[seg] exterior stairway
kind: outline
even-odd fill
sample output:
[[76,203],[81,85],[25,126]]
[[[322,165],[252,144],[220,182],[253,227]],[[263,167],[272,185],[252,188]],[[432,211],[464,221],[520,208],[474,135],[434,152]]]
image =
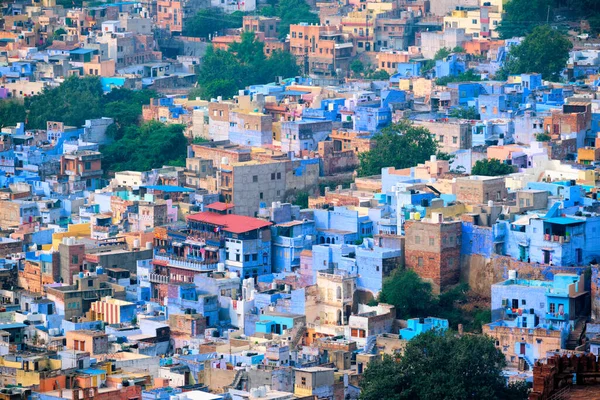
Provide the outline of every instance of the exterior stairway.
[[367,354],[372,354],[374,348],[375,348],[377,337],[375,336],[370,336],[367,340],[367,341],[363,350],[364,353]]
[[567,340],[566,348],[569,350],[575,350],[575,348],[579,346],[581,338],[584,332],[586,324],[586,318],[579,318],[575,324],[575,328],[571,331]]

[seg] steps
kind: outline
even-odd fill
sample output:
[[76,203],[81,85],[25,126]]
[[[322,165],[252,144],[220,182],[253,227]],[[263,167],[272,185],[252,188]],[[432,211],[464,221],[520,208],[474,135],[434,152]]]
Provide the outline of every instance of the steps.
[[377,336],[370,336],[367,340],[366,344],[363,350],[364,353],[367,354],[372,354],[374,348],[375,348]]
[[575,327],[570,333],[566,345],[566,349],[573,350],[580,345],[580,341],[585,329],[586,322],[586,318],[580,318],[575,322]]

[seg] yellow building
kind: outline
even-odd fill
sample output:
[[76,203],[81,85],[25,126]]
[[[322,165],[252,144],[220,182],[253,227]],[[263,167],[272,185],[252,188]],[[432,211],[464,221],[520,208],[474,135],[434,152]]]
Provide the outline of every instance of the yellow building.
[[78,239],[83,238],[89,238],[91,234],[91,228],[90,223],[83,223],[79,224],[72,224],[68,225],[67,232],[57,232],[52,235],[52,250],[58,251],[59,245],[63,240],[63,238],[74,238]]
[[[450,28],[464,28],[467,35],[472,35],[474,39],[483,38],[496,38],[499,36],[496,30],[502,19],[502,8],[503,10],[502,0],[493,0],[487,1],[480,0],[480,7],[468,8],[464,8],[460,10],[454,10],[449,16],[445,16],[443,20],[445,29]],[[484,3],[492,3],[488,6],[483,6]]]

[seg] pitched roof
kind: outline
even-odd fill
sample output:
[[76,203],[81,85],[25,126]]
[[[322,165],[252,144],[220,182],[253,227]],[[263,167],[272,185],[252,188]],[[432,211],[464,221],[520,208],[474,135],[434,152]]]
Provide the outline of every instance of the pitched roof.
[[212,212],[200,212],[188,216],[188,220],[219,226],[225,231],[238,234],[266,227],[272,225],[272,223],[260,219],[232,214],[225,215]]
[[219,211],[224,211],[236,207],[232,204],[221,202],[215,202],[206,206],[206,208]]

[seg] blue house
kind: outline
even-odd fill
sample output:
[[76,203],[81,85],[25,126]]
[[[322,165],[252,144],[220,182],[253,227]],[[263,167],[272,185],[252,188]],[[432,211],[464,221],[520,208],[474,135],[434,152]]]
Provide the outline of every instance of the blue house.
[[413,61],[411,62],[398,63],[397,68],[398,72],[392,75],[389,82],[398,82],[402,78],[417,77],[421,75],[421,71],[422,63],[420,62]]
[[435,68],[435,77],[440,78],[450,76],[458,76],[466,71],[466,65],[464,61],[456,54],[451,54],[443,60],[437,60]]
[[440,331],[442,332],[447,330],[449,326],[449,323],[447,319],[444,319],[432,317],[422,319],[418,318],[412,318],[407,320],[407,328],[400,329],[399,335],[401,339],[406,340],[410,340],[422,333],[424,333],[433,330]]
[[382,106],[380,107],[356,107],[355,112],[354,125],[353,129],[357,131],[361,131],[376,132],[390,124],[392,120],[392,113],[390,108]]
[[345,207],[335,207],[334,210],[328,210],[320,209],[314,210],[314,216],[317,239],[317,243],[322,244],[338,244],[342,243],[346,244],[350,244],[362,238],[373,234],[373,223],[368,216],[364,216],[359,215],[358,211],[348,209]]
[[304,315],[288,314],[273,312],[266,312],[260,315],[259,319],[256,323],[256,333],[271,334],[282,334],[284,331],[293,329],[296,326],[302,323],[305,323],[306,318]]

